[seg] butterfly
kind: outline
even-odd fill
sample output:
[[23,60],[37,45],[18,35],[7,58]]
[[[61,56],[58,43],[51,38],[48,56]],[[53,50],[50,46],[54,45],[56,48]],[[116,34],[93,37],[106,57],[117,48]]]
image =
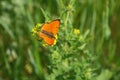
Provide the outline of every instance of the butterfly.
[[44,40],[46,44],[47,43],[49,45],[54,45],[56,40],[56,36],[60,25],[60,19],[55,19],[57,20],[54,20],[48,23],[48,22],[43,24],[41,29],[38,34],[38,36]]

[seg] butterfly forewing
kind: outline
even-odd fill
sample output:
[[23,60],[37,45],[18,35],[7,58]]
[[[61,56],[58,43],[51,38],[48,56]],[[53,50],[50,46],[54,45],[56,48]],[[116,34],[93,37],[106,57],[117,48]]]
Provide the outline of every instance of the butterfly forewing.
[[60,24],[60,20],[58,19],[59,20],[55,20],[50,23],[50,26],[53,34],[56,35],[58,31]]

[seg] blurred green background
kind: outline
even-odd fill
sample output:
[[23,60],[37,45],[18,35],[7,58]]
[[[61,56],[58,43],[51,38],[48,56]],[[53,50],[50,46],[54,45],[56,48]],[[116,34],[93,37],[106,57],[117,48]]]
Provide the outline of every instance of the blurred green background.
[[[120,0],[0,0],[0,80],[119,80],[120,78],[120,57],[119,59],[120,53],[119,49],[120,47],[120,8]],[[57,44],[54,46],[50,46],[46,47],[42,46],[42,42],[37,40],[33,37],[31,32],[33,27],[38,23],[42,23],[47,22],[54,20],[55,19],[60,19],[61,21],[60,30],[59,28]],[[79,30],[80,34],[74,32],[75,29]]]

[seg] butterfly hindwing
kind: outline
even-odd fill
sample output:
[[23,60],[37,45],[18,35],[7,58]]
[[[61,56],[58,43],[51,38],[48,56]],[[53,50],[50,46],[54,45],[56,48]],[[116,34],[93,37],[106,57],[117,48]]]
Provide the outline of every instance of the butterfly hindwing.
[[45,42],[49,45],[55,44],[54,43],[54,38],[50,38],[45,34],[41,32],[38,34],[42,37],[40,38],[43,38]]

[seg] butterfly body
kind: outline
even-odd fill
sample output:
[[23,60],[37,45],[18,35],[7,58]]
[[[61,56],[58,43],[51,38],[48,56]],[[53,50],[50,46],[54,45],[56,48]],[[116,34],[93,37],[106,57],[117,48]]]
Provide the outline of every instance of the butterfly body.
[[49,37],[50,38],[55,38],[53,34],[53,33],[48,32],[44,30],[41,30],[41,34],[42,33]]
[[43,24],[43,25],[38,35],[49,45],[53,45],[55,42],[56,38],[55,37],[57,34],[60,24],[60,20],[59,19],[55,19],[57,20],[54,20],[49,23],[47,23]]

